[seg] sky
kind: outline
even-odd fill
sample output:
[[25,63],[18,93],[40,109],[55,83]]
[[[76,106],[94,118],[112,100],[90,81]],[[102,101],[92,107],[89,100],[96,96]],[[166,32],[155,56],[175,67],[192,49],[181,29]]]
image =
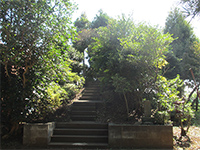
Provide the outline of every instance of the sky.
[[[81,14],[85,12],[89,20],[92,21],[100,9],[101,9],[110,16],[114,18],[116,18],[122,14],[123,13],[127,16],[131,14],[133,19],[137,22],[146,22],[150,24],[151,25],[157,25],[160,27],[164,27],[166,19],[171,9],[175,7],[177,7],[182,8],[180,4],[179,3],[180,0],[74,0],[75,3],[78,4],[78,9],[73,15],[73,21],[75,21]],[[194,28],[194,32],[197,37],[200,38],[200,17],[197,17],[190,22],[192,27]],[[190,21],[190,18],[187,18],[188,21]]]

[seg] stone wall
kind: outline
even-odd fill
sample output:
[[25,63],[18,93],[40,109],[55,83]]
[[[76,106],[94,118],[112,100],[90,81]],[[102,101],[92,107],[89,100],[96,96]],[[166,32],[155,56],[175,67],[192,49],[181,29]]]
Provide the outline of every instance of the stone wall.
[[50,136],[51,137],[53,133],[53,129],[55,128],[55,123],[53,122],[49,122],[51,123],[28,123],[24,125],[23,138],[23,144],[27,146],[32,146],[47,147],[50,140]]
[[173,147],[173,131],[172,126],[164,126],[150,125],[152,126],[144,125],[139,126],[129,125],[125,125],[109,124],[109,146],[112,148],[149,148],[168,149],[172,149]]
[[[147,148],[168,149],[173,149],[173,130],[172,126],[144,125],[138,125],[140,126],[132,125],[110,124],[108,126],[108,135],[109,137],[108,142],[110,148]],[[23,144],[27,146],[34,147],[48,147],[48,144],[53,133],[53,129],[55,128],[55,123],[53,122],[51,123],[33,123],[35,124],[28,123],[24,125]]]

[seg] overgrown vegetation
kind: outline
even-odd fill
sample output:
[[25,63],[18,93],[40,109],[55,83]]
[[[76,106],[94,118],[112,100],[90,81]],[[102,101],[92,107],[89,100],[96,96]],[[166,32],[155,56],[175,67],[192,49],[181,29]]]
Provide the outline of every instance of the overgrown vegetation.
[[[71,15],[76,8],[69,0],[60,0],[56,1],[52,0],[29,1],[25,0],[18,1],[12,0],[8,1],[4,0],[0,2],[1,18],[0,16],[1,25],[0,45],[1,71],[1,123],[4,129],[3,134],[3,138],[7,138],[17,130],[20,122],[24,121],[26,122],[49,121],[44,119],[69,103],[84,85],[85,77],[101,81],[104,91],[107,103],[117,103],[120,99],[124,102],[126,119],[142,118],[143,114],[143,102],[150,99],[153,111],[154,123],[160,124],[173,123],[181,126],[181,136],[186,136],[191,123],[199,124],[198,119],[192,119],[199,116],[199,109],[200,55],[200,42],[194,34],[192,28],[183,15],[178,9],[171,11],[167,19],[165,28],[161,29],[156,26],[152,26],[145,23],[135,23],[131,17],[127,17],[123,15],[117,19],[111,18],[101,10],[97,14],[92,23],[88,20],[86,14],[83,14],[75,21],[74,26],[71,20]],[[87,52],[90,65],[87,69],[84,65],[84,52]],[[191,93],[185,95],[184,90],[185,87],[193,89]],[[193,71],[192,75],[189,69]],[[61,116],[64,114],[57,114]],[[183,127],[187,125],[186,129]]]
[[154,84],[157,79],[158,74],[161,68],[167,63],[164,58],[169,45],[172,40],[171,36],[168,34],[163,34],[155,28],[144,24],[135,25],[132,20],[128,19],[124,16],[118,20],[111,20],[108,26],[97,30],[98,36],[94,38],[95,42],[90,45],[88,51],[90,59],[90,64],[100,81],[104,83],[110,84],[114,88],[117,93],[122,93],[127,105],[127,111],[129,114],[127,99],[128,95],[136,95],[137,100],[136,109],[139,111],[141,111],[142,102],[144,95],[149,93],[148,89]]
[[[79,40],[80,43],[84,43],[89,56],[90,68],[90,73],[104,85],[104,89],[108,90],[118,96],[108,96],[110,100],[117,97],[122,99],[126,107],[127,118],[134,115],[138,117],[143,115],[143,100],[150,100],[154,111],[155,123],[159,123],[163,124],[171,121],[181,125],[182,131],[181,135],[185,136],[189,128],[193,116],[194,118],[194,106],[191,97],[185,97],[183,90],[186,86],[185,81],[186,79],[193,81],[194,79],[189,70],[192,68],[196,77],[196,82],[199,82],[199,64],[198,47],[199,40],[195,36],[193,33],[192,28],[178,9],[176,9],[170,13],[167,19],[164,32],[157,27],[153,27],[144,23],[135,24],[131,18],[127,18],[122,15],[119,19],[108,18],[107,25],[92,29],[88,26],[82,30],[87,36],[81,36]],[[195,100],[197,108],[198,110],[198,96]],[[184,129],[184,125],[188,125],[187,129]],[[134,103],[134,107],[128,107]],[[86,20],[86,16],[82,16]]]
[[74,40],[76,33],[71,21],[71,14],[76,8],[69,0],[57,1],[52,0],[48,1],[44,0],[36,1],[30,1],[24,0],[20,1],[10,0],[4,0],[0,2],[1,26],[0,25],[1,35],[0,53],[1,61],[1,88],[1,127],[3,127],[3,138],[7,138],[11,135],[18,129],[19,123],[23,121],[27,122],[36,121],[46,117],[51,113],[55,112],[61,105],[69,103],[69,102],[82,87],[84,83],[84,79],[80,74],[81,68],[80,61],[82,60],[83,54],[72,48],[69,43]]

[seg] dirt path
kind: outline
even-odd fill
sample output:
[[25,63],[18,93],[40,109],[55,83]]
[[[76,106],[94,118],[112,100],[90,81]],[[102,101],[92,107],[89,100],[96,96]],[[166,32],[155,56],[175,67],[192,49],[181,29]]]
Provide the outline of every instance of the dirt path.
[[[195,126],[191,126],[188,133],[189,139],[185,137],[183,137],[182,141],[174,140],[174,149],[177,150],[183,149],[194,150],[200,150],[200,125],[199,127]],[[173,132],[174,136],[179,137],[180,137],[180,128],[178,127],[173,127]]]

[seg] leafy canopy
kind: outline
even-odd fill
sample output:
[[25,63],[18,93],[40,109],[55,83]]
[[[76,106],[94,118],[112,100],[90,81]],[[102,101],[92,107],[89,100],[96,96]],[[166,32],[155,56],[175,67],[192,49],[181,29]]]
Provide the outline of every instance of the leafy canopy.
[[45,116],[57,108],[62,104],[67,103],[70,98],[72,98],[81,86],[84,80],[79,74],[79,72],[74,72],[75,68],[79,66],[82,55],[75,50],[71,48],[69,42],[74,40],[76,32],[75,28],[72,24],[71,20],[71,16],[76,7],[68,0],[19,0],[4,0],[0,2],[0,19],[1,23],[0,30],[0,38],[1,42],[0,46],[1,70],[1,99],[2,117],[5,124],[22,121],[32,121],[34,116],[36,120],[41,116]]
[[94,41],[91,44],[88,49],[88,53],[90,58],[90,63],[91,67],[96,74],[96,77],[105,84],[110,83],[114,88],[117,93],[123,93],[125,100],[126,94],[132,93],[136,98],[140,102],[141,102],[145,94],[151,87],[155,82],[157,78],[157,75],[161,73],[161,69],[168,63],[165,59],[165,55],[168,50],[169,46],[173,39],[170,34],[164,34],[155,27],[148,25],[142,24],[136,24],[129,18],[123,16],[117,20],[111,19],[106,27],[101,27],[97,29],[97,36],[93,37]]
[[193,18],[200,15],[200,0],[181,0],[181,2],[185,11],[187,14],[187,16],[191,16]]
[[167,55],[165,56],[167,56],[166,60],[169,62],[168,69],[165,75],[168,78],[175,78],[177,74],[180,74],[181,79],[191,79],[191,75],[190,74],[189,69],[192,68],[197,76],[199,76],[197,73],[199,69],[198,62],[199,58],[195,55],[193,47],[193,43],[198,40],[197,39],[193,33],[193,29],[189,23],[185,20],[185,18],[178,8],[176,8],[170,12],[166,20],[165,29],[164,28],[164,33],[170,33],[175,40],[170,44],[171,48]]

